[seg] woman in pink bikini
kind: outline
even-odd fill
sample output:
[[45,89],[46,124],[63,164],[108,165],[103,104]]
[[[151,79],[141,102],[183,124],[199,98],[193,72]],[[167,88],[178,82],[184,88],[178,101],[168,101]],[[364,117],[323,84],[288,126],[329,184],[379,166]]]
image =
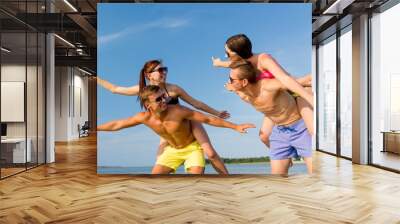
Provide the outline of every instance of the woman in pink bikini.
[[[301,115],[311,135],[314,133],[313,126],[313,96],[312,92],[306,89],[301,85],[282,68],[271,55],[264,53],[256,54],[252,52],[252,45],[250,40],[245,34],[240,34],[229,37],[226,42],[225,47],[226,56],[230,59],[227,61],[222,61],[221,59],[212,57],[213,65],[216,67],[222,67],[229,68],[232,61],[245,60],[251,63],[256,69],[258,73],[257,79],[271,79],[275,78],[281,82],[287,89],[300,96],[296,98],[298,107]],[[264,118],[263,124],[260,130],[259,136],[262,142],[269,146],[269,137],[272,132],[274,124],[270,119]],[[309,76],[309,83],[311,87],[311,76]],[[229,86],[225,87],[230,90]]]

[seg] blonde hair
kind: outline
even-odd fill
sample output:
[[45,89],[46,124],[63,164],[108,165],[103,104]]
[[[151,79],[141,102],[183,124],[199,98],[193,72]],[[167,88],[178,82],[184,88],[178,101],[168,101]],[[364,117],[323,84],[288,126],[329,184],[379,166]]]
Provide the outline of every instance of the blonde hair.
[[149,86],[145,86],[139,94],[141,108],[143,108],[146,102],[148,102],[149,98],[149,96],[153,94],[158,92],[161,88],[159,86],[153,85],[147,85]]
[[230,65],[230,68],[233,69],[237,69],[239,70],[238,77],[240,79],[246,79],[250,82],[248,83],[256,83],[257,81],[256,76],[257,78],[257,74],[256,71],[251,63],[247,61],[242,59],[242,60],[233,61]]

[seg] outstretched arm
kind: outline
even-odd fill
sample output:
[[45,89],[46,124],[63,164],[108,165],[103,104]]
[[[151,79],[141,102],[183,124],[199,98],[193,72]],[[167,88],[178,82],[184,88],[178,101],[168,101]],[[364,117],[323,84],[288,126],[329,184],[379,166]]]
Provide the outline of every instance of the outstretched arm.
[[117,86],[105,80],[104,80],[99,77],[97,77],[97,83],[106,89],[110,91],[115,94],[118,94],[131,96],[138,95],[139,93],[139,86],[137,85],[129,87],[125,87]]
[[307,92],[305,88],[303,87],[292,77],[276,62],[274,58],[273,58],[269,55],[263,54],[265,55],[261,55],[260,62],[262,67],[267,70],[274,74],[275,78],[278,80],[290,90],[296,93],[305,99],[311,105],[313,105],[313,96],[311,93]]
[[243,133],[247,133],[246,129],[256,127],[252,124],[243,124],[237,125],[233,123],[226,121],[216,117],[204,115],[205,114],[195,111],[191,110],[185,107],[181,107],[181,112],[186,119],[196,121],[200,123],[205,123],[213,126],[220,127],[229,128],[237,131]]
[[98,126],[97,129],[99,131],[115,131],[123,129],[123,128],[132,127],[142,123],[144,119],[145,113],[146,112],[142,112],[140,113],[139,113],[134,116],[124,119],[111,121],[104,124]]
[[217,111],[217,110],[198,100],[192,97],[184,90],[180,87],[175,85],[176,91],[179,95],[179,97],[189,104],[193,106],[195,108],[211,114],[221,118],[226,119],[230,117],[230,114],[226,111]]
[[223,61],[219,58],[215,58],[214,57],[210,58],[212,59],[213,66],[215,67],[219,67],[228,68],[230,66],[231,62],[232,61],[226,60],[228,61]]

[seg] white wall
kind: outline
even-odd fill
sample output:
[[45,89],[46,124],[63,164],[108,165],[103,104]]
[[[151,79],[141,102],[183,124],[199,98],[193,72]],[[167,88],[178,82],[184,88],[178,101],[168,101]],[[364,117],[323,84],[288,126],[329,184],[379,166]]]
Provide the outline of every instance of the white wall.
[[[30,139],[32,155],[32,161],[36,163],[36,158],[39,158],[39,163],[44,163],[44,126],[45,124],[43,111],[44,107],[43,73],[40,67],[22,64],[3,64],[1,67],[1,78],[2,82],[24,82],[26,85],[26,107],[23,101],[19,112],[24,116],[26,111],[26,121],[16,122],[7,122],[7,137],[12,138],[24,138],[26,134],[28,139]],[[9,114],[14,112],[6,110],[13,110],[4,106],[0,109],[4,112],[5,109]],[[2,98],[8,98],[7,95],[2,95]],[[40,156],[36,156],[38,152]],[[27,76],[27,81],[25,80]],[[3,89],[2,92],[4,94]]]
[[55,141],[68,141],[68,125],[67,123],[69,114],[68,111],[69,106],[68,102],[69,98],[68,93],[68,87],[70,83],[68,73],[68,67],[56,67],[55,70]]
[[56,82],[55,105],[56,132],[55,141],[70,141],[79,137],[78,128],[78,124],[82,126],[88,119],[88,78],[76,68],[68,67],[56,67]]
[[[23,65],[14,64],[11,64],[7,65],[2,65],[1,68],[1,81],[5,81],[5,82],[9,81],[11,82],[12,81],[25,82],[26,69],[25,64]],[[25,122],[7,122],[7,136],[10,137],[25,137]],[[6,110],[6,108],[1,108],[1,110]],[[29,97],[29,92],[28,95]]]

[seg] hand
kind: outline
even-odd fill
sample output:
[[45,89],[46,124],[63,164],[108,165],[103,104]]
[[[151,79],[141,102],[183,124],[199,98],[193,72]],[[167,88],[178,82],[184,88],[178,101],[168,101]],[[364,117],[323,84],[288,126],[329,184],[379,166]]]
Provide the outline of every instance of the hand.
[[224,111],[219,112],[218,117],[223,119],[227,119],[231,117],[230,116],[229,112],[228,112],[224,110]]
[[105,87],[106,88],[104,85],[106,85],[107,82],[99,77],[98,75],[96,78],[97,85],[98,84]]
[[221,67],[223,63],[221,59],[219,58],[214,58],[212,55],[212,62],[214,67]]
[[256,126],[252,124],[239,124],[241,125],[237,125],[235,129],[237,131],[241,133],[247,133],[247,130],[245,129],[251,128],[255,128]]
[[231,91],[235,91],[234,90],[231,83],[228,83],[224,84],[225,89],[228,89],[226,90],[233,92]]

